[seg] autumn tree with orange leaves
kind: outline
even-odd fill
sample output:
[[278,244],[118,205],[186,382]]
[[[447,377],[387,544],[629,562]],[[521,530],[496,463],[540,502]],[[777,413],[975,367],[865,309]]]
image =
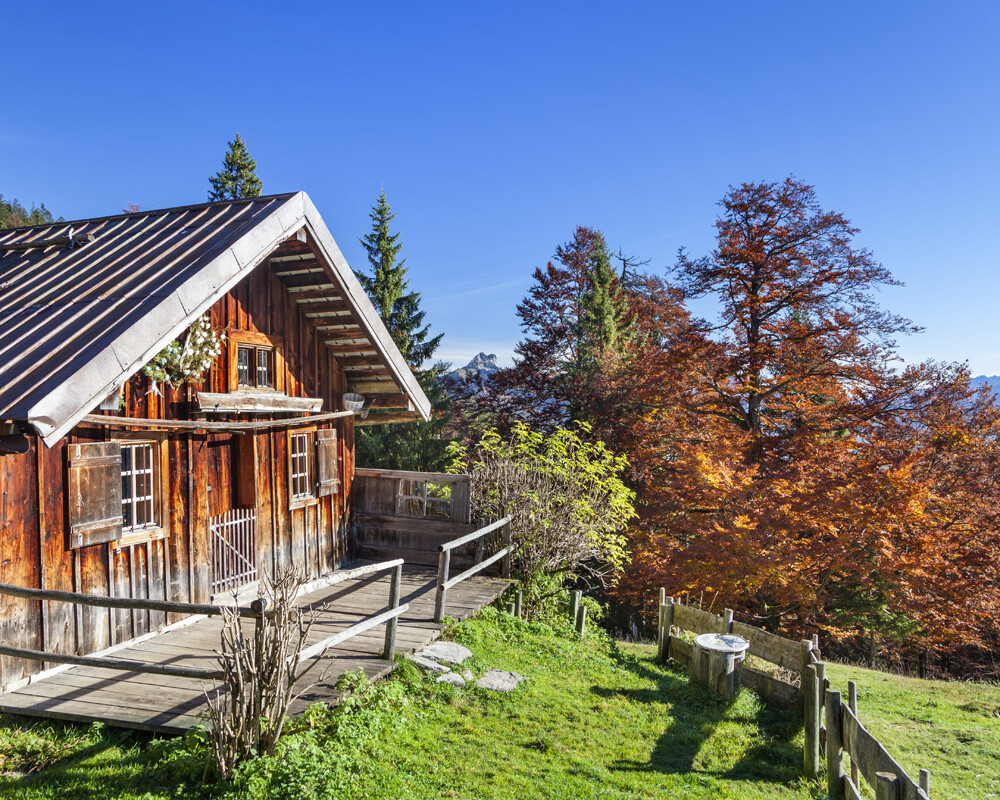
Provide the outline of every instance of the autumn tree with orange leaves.
[[[870,658],[934,648],[958,669],[960,658],[996,650],[1000,549],[996,532],[1000,493],[997,407],[985,390],[975,391],[963,366],[931,363],[903,366],[897,355],[895,337],[918,330],[913,324],[880,308],[874,296],[879,287],[899,285],[870,252],[854,244],[857,231],[843,215],[822,209],[812,187],[791,178],[782,182],[742,184],[722,198],[714,252],[698,259],[682,252],[668,282],[640,274],[610,291],[626,308],[631,333],[583,371],[577,365],[592,333],[578,323],[590,276],[593,231],[582,227],[535,276],[535,286],[518,309],[525,337],[518,347],[519,363],[478,396],[479,411],[494,420],[521,420],[546,430],[579,418],[593,425],[594,435],[629,460],[629,481],[638,494],[640,518],[630,531],[631,559],[615,591],[620,604],[647,608],[654,586],[731,608],[754,622],[795,635],[823,631],[825,641],[842,654]],[[684,302],[704,296],[717,300],[718,319],[692,320]]]
[[[715,252],[696,260],[682,253],[673,274],[685,300],[710,295],[718,300],[719,320],[699,323],[691,333],[707,340],[687,369],[685,390],[664,400],[679,403],[667,416],[675,427],[665,470],[671,479],[643,487],[648,513],[633,532],[633,560],[621,584],[621,595],[637,601],[650,585],[665,585],[670,593],[709,597],[770,626],[802,633],[821,629],[846,652],[863,649],[873,658],[882,646],[954,645],[959,639],[986,647],[995,645],[998,602],[996,515],[998,492],[997,410],[987,394],[972,390],[966,368],[932,363],[899,368],[894,337],[917,329],[910,322],[881,310],[874,298],[876,288],[897,283],[869,252],[852,244],[857,231],[842,215],[821,209],[811,187],[791,179],[778,183],[743,184],[722,199]],[[662,403],[663,368],[622,377],[655,408]],[[630,460],[640,464],[655,436],[640,419]],[[676,375],[677,366],[667,354],[662,359]]]

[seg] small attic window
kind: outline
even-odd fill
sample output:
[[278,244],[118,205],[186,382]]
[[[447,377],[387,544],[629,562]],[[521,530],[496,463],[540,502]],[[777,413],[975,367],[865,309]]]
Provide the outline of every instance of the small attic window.
[[240,344],[237,350],[237,383],[240,388],[274,389],[274,351],[272,347],[249,344]]

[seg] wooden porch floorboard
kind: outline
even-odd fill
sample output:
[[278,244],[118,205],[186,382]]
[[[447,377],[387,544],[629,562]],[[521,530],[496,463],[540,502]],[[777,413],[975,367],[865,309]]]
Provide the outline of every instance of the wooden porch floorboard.
[[[17,690],[0,695],[0,712],[81,722],[100,721],[109,725],[175,735],[206,721],[200,715],[205,709],[205,689],[212,690],[218,685],[196,680],[126,672],[85,666],[74,666],[34,681]],[[310,632],[308,645],[388,608],[389,573],[380,573],[311,592],[302,598],[302,605],[325,605]],[[312,703],[337,701],[336,681],[345,671],[362,669],[374,681],[392,672],[395,664],[379,658],[384,638],[384,625],[355,637],[328,652],[306,680],[318,680],[292,704],[291,714],[299,714]],[[208,617],[115,652],[115,657],[162,665],[215,668],[222,622],[218,617]],[[409,604],[409,611],[400,617],[396,640],[397,652],[413,652],[439,637],[444,627],[433,621],[436,571],[428,567],[404,565],[400,602]],[[510,582],[476,575],[449,590],[447,615],[456,619],[465,619],[501,595]],[[244,619],[249,632],[254,620]]]

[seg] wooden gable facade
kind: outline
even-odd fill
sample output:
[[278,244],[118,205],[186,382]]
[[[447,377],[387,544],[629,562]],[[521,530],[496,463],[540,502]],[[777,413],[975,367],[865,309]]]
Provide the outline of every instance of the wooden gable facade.
[[[0,455],[0,582],[26,587],[119,597],[201,603],[253,588],[261,575],[289,565],[311,579],[340,567],[351,555],[349,523],[354,464],[355,415],[344,410],[343,394],[366,389],[367,407],[388,407],[379,421],[420,418],[426,398],[392,374],[402,357],[385,346],[389,336],[359,299],[356,279],[330,258],[314,220],[285,223],[280,240],[260,243],[260,251],[235,280],[185,320],[207,313],[214,328],[225,333],[220,353],[199,384],[156,386],[141,373],[141,363],[124,366],[117,411],[91,408],[61,437],[54,421],[48,438],[12,413],[0,418],[7,439],[25,441]],[[0,638],[6,646],[77,655],[106,651],[179,621],[161,612],[100,608],[0,595]],[[0,655],[0,688],[17,685],[42,664]]]

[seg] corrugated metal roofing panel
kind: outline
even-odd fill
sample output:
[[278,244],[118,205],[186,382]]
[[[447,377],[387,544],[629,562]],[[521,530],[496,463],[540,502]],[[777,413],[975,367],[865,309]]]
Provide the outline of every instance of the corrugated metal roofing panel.
[[[362,326],[377,340],[401,390],[414,397],[420,416],[427,418],[430,406],[364,293],[359,295],[357,281],[307,195],[299,193],[207,204],[0,231],[0,419],[28,419],[50,444],[61,436],[112,387],[133,373],[252,268],[285,237],[304,224],[318,236],[338,283],[344,284]],[[84,244],[22,248],[32,241],[45,242],[69,237],[87,240]]]

